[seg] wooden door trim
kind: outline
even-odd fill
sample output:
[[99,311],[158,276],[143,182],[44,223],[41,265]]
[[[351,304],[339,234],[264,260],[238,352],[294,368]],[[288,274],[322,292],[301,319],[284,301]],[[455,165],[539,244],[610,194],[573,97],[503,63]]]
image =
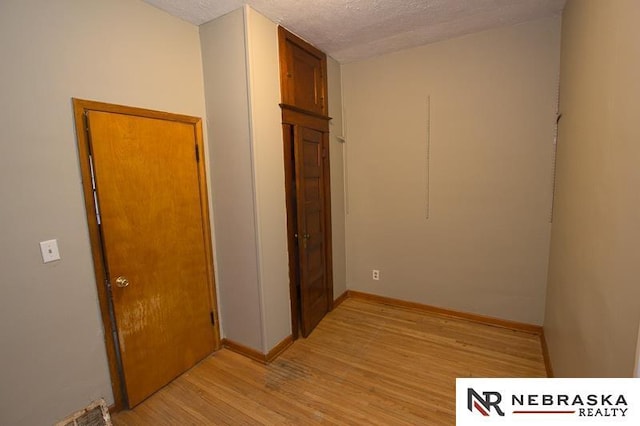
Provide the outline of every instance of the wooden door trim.
[[297,250],[293,248],[298,244],[295,237],[297,219],[293,213],[296,209],[293,197],[294,189],[292,185],[293,179],[293,170],[292,166],[294,159],[292,151],[294,142],[294,125],[283,122],[282,126],[283,130],[283,144],[285,171],[285,191],[287,219],[288,263],[289,261],[289,279],[292,333],[292,340],[296,340],[299,336],[299,293],[296,285],[299,273],[296,266],[299,264]]
[[295,112],[299,113],[316,118],[318,118],[324,120],[331,120],[331,117],[321,114],[313,112],[308,111],[304,109],[293,105],[283,103],[279,104],[283,111],[288,110],[295,113]]
[[317,115],[309,114],[298,108],[294,109],[289,106],[290,105],[281,104],[282,114],[282,124],[299,125],[323,132],[329,132],[329,123],[330,117]]
[[328,130],[322,134],[323,167],[324,166],[323,176],[324,183],[324,203],[325,247],[325,282],[327,294],[327,313],[333,309],[333,272],[332,249],[332,232],[331,209],[331,193],[330,162],[330,141]]
[[[123,391],[123,381],[117,364],[116,343],[114,336],[117,331],[112,326],[109,310],[109,297],[105,284],[106,271],[102,240],[96,214],[89,157],[90,152],[85,115],[88,111],[95,111],[129,115],[184,123],[194,125],[194,138],[199,151],[203,155],[204,149],[201,118],[196,117],[145,109],[72,98],[81,176],[94,270],[94,273],[105,336],[106,349],[112,389],[114,397],[114,410],[119,411],[125,408],[126,403]],[[207,272],[211,306],[214,314],[214,350],[220,349],[220,337],[217,302],[213,269],[213,250],[212,250],[205,163],[203,158],[198,163],[200,197],[207,202],[201,202],[201,210],[205,243],[205,253],[207,264]]]

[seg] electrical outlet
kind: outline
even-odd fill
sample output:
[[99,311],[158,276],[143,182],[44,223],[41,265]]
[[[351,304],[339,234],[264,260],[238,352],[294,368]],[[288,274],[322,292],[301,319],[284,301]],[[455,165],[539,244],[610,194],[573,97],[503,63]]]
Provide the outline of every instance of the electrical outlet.
[[375,270],[372,270],[372,279],[375,280],[380,280],[380,272],[381,271],[373,269]]

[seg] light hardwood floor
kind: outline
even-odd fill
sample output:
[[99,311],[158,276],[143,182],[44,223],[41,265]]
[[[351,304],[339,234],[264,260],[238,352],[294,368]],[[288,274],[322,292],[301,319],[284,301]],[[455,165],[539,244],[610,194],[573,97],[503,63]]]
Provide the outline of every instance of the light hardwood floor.
[[324,319],[308,339],[299,339],[273,363],[266,366],[224,349],[212,355],[134,409],[116,414],[113,419],[115,425],[211,425],[292,424],[451,425],[455,425],[455,377],[546,377],[539,335],[480,324],[357,299],[347,299]]

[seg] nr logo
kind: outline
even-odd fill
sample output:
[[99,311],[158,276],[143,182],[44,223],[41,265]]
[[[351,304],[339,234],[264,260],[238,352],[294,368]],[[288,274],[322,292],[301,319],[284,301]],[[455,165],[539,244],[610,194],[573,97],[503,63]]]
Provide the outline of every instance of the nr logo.
[[474,410],[485,416],[490,416],[492,412],[492,408],[499,416],[505,416],[499,405],[502,399],[500,392],[481,392],[482,396],[473,389],[468,387],[467,398],[467,407],[469,411],[474,412]]

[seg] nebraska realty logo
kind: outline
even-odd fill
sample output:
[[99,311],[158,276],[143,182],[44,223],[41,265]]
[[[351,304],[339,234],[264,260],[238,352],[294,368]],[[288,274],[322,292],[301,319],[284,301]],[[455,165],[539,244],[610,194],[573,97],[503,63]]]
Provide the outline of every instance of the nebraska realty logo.
[[489,416],[493,407],[498,416],[505,416],[499,405],[502,400],[502,396],[500,392],[483,392],[483,398],[472,388],[468,388],[467,406],[468,410],[473,412],[475,409],[484,416]]
[[545,425],[600,424],[640,425],[640,379],[456,379],[456,424],[461,426],[492,423],[513,424],[532,424],[536,421],[544,421]]

